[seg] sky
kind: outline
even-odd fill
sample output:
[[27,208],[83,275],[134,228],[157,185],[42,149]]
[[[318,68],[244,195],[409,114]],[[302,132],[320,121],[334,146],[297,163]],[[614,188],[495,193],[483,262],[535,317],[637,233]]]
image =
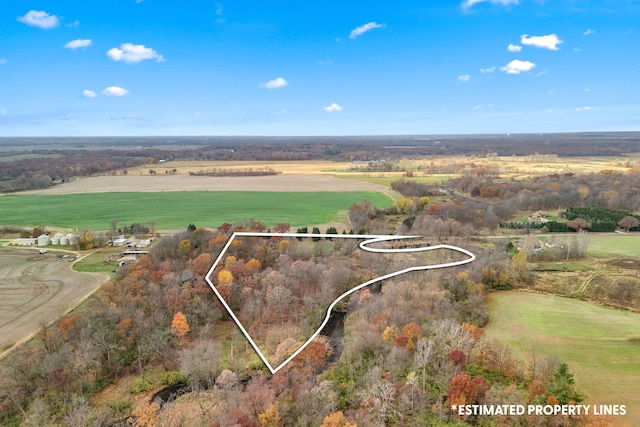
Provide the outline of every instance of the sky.
[[326,0],[283,1],[135,0],[85,1],[23,0],[4,3],[0,11],[0,136],[142,136],[165,135],[391,135],[568,132],[593,131],[640,131],[640,0],[400,0],[393,2]]

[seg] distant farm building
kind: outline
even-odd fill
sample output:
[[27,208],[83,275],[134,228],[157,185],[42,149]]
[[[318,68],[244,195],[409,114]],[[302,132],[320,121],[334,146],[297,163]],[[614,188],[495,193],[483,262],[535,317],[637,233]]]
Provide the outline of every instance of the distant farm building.
[[37,238],[16,238],[11,241],[11,245],[18,246],[33,246],[37,244]]
[[149,252],[150,251],[136,250],[126,250],[122,252],[122,255],[147,255]]
[[126,246],[128,242],[128,239],[124,238],[117,238],[112,240],[112,246],[113,246],[119,247]]

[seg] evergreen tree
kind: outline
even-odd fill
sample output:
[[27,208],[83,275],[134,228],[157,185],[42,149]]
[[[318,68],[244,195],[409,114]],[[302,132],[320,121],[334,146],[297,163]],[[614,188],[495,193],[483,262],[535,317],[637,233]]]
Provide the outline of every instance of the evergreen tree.
[[569,370],[567,363],[562,362],[554,373],[553,379],[552,379],[547,388],[548,393],[554,396],[558,401],[560,405],[565,405],[571,402],[580,402],[584,400],[584,396],[577,392],[575,388],[575,382],[573,374]]

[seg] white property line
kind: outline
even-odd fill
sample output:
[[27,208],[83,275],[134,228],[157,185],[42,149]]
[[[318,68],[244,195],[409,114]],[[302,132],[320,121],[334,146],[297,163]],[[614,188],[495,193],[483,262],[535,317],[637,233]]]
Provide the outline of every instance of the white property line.
[[[407,239],[420,238],[424,236],[364,235],[329,234],[277,233],[235,232],[227,242],[211,268],[205,277],[208,283],[223,305],[272,374],[277,372],[290,362],[312,342],[320,333],[329,320],[333,308],[345,297],[373,283],[391,278],[409,272],[452,267],[466,264],[475,260],[476,255],[465,249],[455,246],[443,244],[423,247],[395,249],[371,248],[367,246],[379,242]],[[378,277],[361,284],[343,293],[330,304],[327,310],[326,315],[322,323],[310,338],[305,341],[296,351],[277,367],[273,368],[227,303],[213,284],[210,277],[236,236],[265,237],[302,237],[311,238],[315,237],[326,238],[344,238],[367,239],[358,245],[362,250],[379,253],[394,253],[427,251],[439,249],[448,249],[462,253],[469,256],[469,258],[452,262],[432,265],[411,267]]]

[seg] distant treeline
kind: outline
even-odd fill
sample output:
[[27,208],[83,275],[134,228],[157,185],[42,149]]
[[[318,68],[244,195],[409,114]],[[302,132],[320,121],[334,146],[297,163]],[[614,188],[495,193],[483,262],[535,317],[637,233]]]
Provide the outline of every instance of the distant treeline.
[[268,176],[281,174],[282,172],[273,170],[272,168],[250,168],[238,169],[216,168],[212,168],[205,170],[200,170],[196,172],[189,171],[189,175],[196,176],[230,177],[251,176]]
[[[45,138],[0,138],[0,156],[18,157],[25,154],[28,158],[0,161],[0,192],[11,192],[42,188],[65,181],[72,177],[121,173],[133,167],[173,160],[299,161],[304,160],[322,160],[371,162],[370,169],[384,171],[393,170],[392,162],[399,159],[446,155],[509,156],[532,156],[531,160],[550,155],[565,156],[623,156],[627,153],[637,152],[640,144],[640,133],[636,132],[605,133],[494,135],[419,136],[288,137],[227,137]],[[440,173],[459,173],[461,165],[435,165],[421,172]],[[464,178],[491,177],[496,171],[477,165],[468,172],[472,175]],[[15,150],[15,147],[34,147],[27,150]],[[483,197],[495,197],[488,190]],[[100,147],[114,147],[105,150]]]
[[[560,214],[567,222],[556,221],[554,220],[543,223],[505,221],[500,223],[500,228],[527,230],[544,228],[552,233],[571,232],[579,231],[575,228],[571,227],[572,221],[579,219],[587,221],[590,225],[586,229],[592,232],[614,232],[618,228],[618,224],[624,217],[633,217],[640,220],[640,215],[633,215],[630,211],[622,210],[616,210],[598,207],[571,207]],[[640,227],[631,227],[628,231],[640,231]]]
[[13,192],[44,188],[56,184],[65,182],[74,177],[89,176],[99,174],[112,174],[150,162],[157,158],[163,158],[170,153],[154,149],[126,150],[57,150],[32,150],[21,152],[11,152],[12,155],[29,154],[35,157],[6,161],[0,161],[0,192]]

